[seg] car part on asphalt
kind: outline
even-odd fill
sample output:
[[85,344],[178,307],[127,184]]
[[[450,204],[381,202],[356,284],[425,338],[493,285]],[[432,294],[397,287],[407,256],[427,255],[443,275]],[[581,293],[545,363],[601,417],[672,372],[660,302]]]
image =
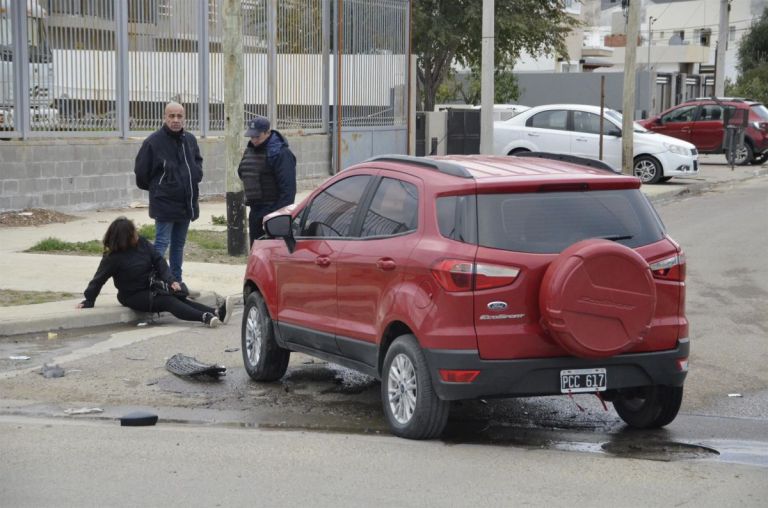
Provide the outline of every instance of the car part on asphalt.
[[135,411],[122,416],[120,419],[121,426],[154,426],[158,420],[158,415],[145,411]]
[[174,374],[181,376],[201,376],[218,377],[226,374],[226,367],[213,364],[207,364],[200,361],[193,357],[178,353],[167,360],[166,365],[166,369]]
[[638,177],[645,184],[654,184],[660,182],[663,177],[663,171],[655,158],[647,155],[643,155],[634,159],[634,175]]

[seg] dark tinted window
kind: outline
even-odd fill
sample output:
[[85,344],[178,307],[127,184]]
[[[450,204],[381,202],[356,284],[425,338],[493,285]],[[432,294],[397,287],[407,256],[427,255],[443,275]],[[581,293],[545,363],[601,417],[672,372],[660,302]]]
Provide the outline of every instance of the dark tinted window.
[[696,111],[697,106],[693,105],[694,106],[684,106],[673,110],[662,116],[661,119],[663,123],[667,123],[686,122],[693,121],[694,115]]
[[527,120],[526,125],[530,127],[563,130],[567,130],[567,111],[563,110],[555,110],[551,111],[544,111],[533,116]]
[[369,209],[366,214],[363,224],[361,236],[365,237],[393,235],[415,230],[418,224],[418,192],[416,186],[410,183],[390,178],[383,178],[376,191]]
[[574,243],[587,238],[609,238],[632,248],[659,241],[663,236],[663,228],[650,204],[640,191],[634,190],[478,195],[478,214],[479,244],[488,247],[520,252],[541,253],[557,253]]
[[703,105],[699,111],[698,121],[723,121],[723,109],[721,106],[714,104],[707,104]]
[[347,178],[337,182],[315,197],[308,207],[303,229],[300,236],[323,237],[342,237],[349,236],[352,220],[363,193],[371,177],[366,175],[360,175]]
[[476,243],[476,221],[475,216],[476,204],[475,195],[470,196],[451,196],[438,198],[436,202],[436,209],[438,224],[441,235],[448,238],[466,243]]

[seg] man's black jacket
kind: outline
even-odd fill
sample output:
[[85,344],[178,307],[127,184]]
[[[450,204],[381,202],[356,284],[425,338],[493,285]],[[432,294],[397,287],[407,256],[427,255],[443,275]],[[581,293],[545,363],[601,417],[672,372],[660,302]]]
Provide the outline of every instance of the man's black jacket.
[[137,155],[134,169],[137,186],[141,189],[149,191],[149,216],[161,222],[171,222],[197,219],[199,215],[199,207],[198,203],[199,191],[198,185],[203,176],[202,159],[197,141],[193,134],[185,131],[173,132],[165,125],[145,139]]

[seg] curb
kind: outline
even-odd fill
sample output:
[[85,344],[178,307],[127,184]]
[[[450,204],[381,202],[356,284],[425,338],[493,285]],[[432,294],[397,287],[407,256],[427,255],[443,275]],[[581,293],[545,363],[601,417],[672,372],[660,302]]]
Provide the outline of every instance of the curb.
[[665,203],[673,199],[683,196],[689,196],[698,195],[711,189],[723,186],[731,185],[768,175],[768,167],[759,167],[743,177],[730,180],[726,180],[714,182],[704,182],[692,184],[685,187],[670,192],[664,193],[654,196],[648,196],[649,201],[655,204]]
[[[55,332],[74,329],[139,322],[148,320],[155,313],[138,312],[118,304],[109,304],[88,309],[75,309],[76,305],[80,299],[56,302],[61,305],[67,305],[67,310],[51,311],[42,315],[29,313],[24,317],[19,319],[3,321],[0,337],[4,337],[45,332]],[[209,306],[215,306],[217,297],[215,293],[205,293],[195,300]],[[24,308],[31,310],[35,308],[31,305]],[[159,313],[161,317],[170,313]]]

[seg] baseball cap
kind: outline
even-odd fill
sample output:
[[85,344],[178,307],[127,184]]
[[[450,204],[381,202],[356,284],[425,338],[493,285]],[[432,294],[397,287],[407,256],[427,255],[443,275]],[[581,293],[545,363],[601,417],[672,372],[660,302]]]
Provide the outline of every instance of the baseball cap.
[[261,116],[257,116],[249,120],[245,133],[245,137],[255,137],[260,135],[264,132],[270,130],[270,124],[269,120],[265,117]]

